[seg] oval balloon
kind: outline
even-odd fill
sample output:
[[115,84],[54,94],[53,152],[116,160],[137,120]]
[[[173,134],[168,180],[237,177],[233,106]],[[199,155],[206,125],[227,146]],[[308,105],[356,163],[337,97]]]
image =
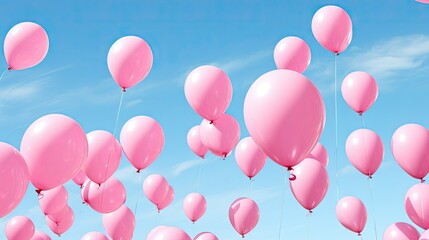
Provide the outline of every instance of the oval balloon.
[[59,236],[64,233],[68,230],[70,229],[74,222],[74,213],[71,207],[67,215],[59,222],[55,222],[52,220],[47,216],[45,217],[48,226],[51,230],[53,232]]
[[408,216],[415,224],[424,229],[429,229],[429,189],[429,185],[421,183],[413,186],[408,190],[406,194],[404,203],[406,212]]
[[33,240],[51,240],[51,237],[45,233],[41,231],[37,230],[36,230],[32,238],[30,239]]
[[391,224],[385,231],[383,235],[383,240],[419,240],[420,234],[417,230],[416,228],[409,224],[404,222],[396,222],[398,223]]
[[99,232],[93,231],[94,232],[90,232],[84,235],[81,239],[82,240],[110,240],[105,235]]
[[102,222],[105,230],[112,239],[125,240],[131,240],[133,236],[135,225],[135,217],[131,210],[126,206],[122,205],[119,209],[111,213],[103,214]]
[[276,65],[278,69],[286,69],[291,70],[302,73],[306,70],[310,63],[311,59],[311,52],[309,47],[307,43],[302,39],[294,36],[289,36],[291,37],[286,37],[279,41],[276,46],[274,52],[274,60]]
[[166,179],[162,176],[158,174],[152,174],[147,177],[144,181],[143,186],[143,191],[145,195],[152,203],[156,205],[157,209],[160,210],[159,206],[163,201],[167,195],[169,191],[169,185]]
[[174,199],[174,190],[170,185],[169,188],[168,192],[162,202],[158,205],[158,209],[161,210],[162,210],[169,206]]
[[356,112],[361,115],[371,107],[376,100],[378,96],[378,86],[376,80],[369,74],[365,72],[359,71],[355,71],[346,76],[342,83],[341,91],[344,99],[349,106]]
[[189,193],[185,198],[183,204],[183,208],[188,218],[194,223],[203,216],[207,208],[207,204],[206,200],[202,194],[198,193]]
[[256,144],[251,137],[246,137],[239,142],[235,150],[235,157],[237,164],[242,172],[251,179],[259,173],[264,166],[266,162],[267,157],[262,151]]
[[217,236],[210,232],[202,232],[195,236],[196,237],[192,240],[218,240]]
[[39,199],[39,204],[42,211],[45,215],[47,215],[55,213],[61,210],[67,206],[68,200],[68,193],[64,186],[60,186],[46,191],[42,191],[41,193],[41,197]]
[[72,178],[73,182],[74,182],[81,187],[82,187],[85,182],[88,178],[85,174],[85,172],[81,169],[75,177]]
[[16,216],[12,218],[6,223],[5,230],[6,236],[8,240],[30,240],[34,234],[35,232],[35,227],[33,222],[28,217],[22,216]]
[[317,143],[313,149],[311,151],[307,157],[307,158],[311,158],[316,160],[320,162],[325,168],[327,167],[329,162],[329,158],[328,153],[326,149],[321,143]]
[[249,233],[258,223],[260,214],[258,205],[250,198],[239,198],[232,203],[229,209],[229,218],[232,225],[237,232],[244,238],[245,234]]
[[367,220],[367,213],[366,208],[361,200],[355,197],[348,196],[339,200],[336,206],[336,214],[339,221],[344,227],[360,235],[364,228]]
[[123,185],[120,181],[113,177],[111,177],[104,183],[100,185],[93,182],[90,183],[88,193],[88,198],[87,203],[96,211],[100,213],[108,213],[112,212],[116,210],[124,204],[126,199],[126,191]]
[[189,130],[189,131],[187,135],[187,142],[190,149],[198,156],[204,159],[204,157],[206,154],[208,150],[203,144],[200,137],[200,126],[198,125],[193,127]]

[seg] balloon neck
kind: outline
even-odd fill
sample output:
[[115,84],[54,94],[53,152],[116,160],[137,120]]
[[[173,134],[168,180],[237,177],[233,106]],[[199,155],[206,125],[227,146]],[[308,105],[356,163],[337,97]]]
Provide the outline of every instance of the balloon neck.
[[85,205],[87,203],[84,201],[82,201],[82,204]]
[[287,172],[288,170],[290,174],[289,176],[289,180],[292,181],[296,180],[296,175],[294,173],[294,169],[291,167],[287,167]]
[[339,52],[334,52],[335,56],[339,56],[340,55]]
[[84,184],[80,185],[80,189],[83,189],[84,186],[82,185]]
[[242,238],[245,238],[244,234],[242,234]]
[[121,91],[125,93],[126,92],[126,88],[124,86]]
[[36,189],[35,191],[40,197],[42,195],[41,192],[43,190],[39,189]]
[[362,236],[360,232],[359,231],[358,236]]
[[368,179],[371,180],[373,179],[373,176],[372,175],[368,175]]
[[142,170],[138,169],[136,171],[137,173],[141,173],[139,172]]
[[423,183],[425,182],[425,179],[422,178],[420,179],[422,184]]
[[9,66],[7,70],[9,71],[13,70],[13,68]]
[[222,156],[222,160],[225,160],[227,156],[227,154],[225,152]]
[[308,210],[308,214],[306,215],[310,216],[314,213],[313,212],[312,210]]
[[195,224],[195,221],[192,221],[192,224]]
[[363,111],[360,111],[356,113],[360,114],[358,115],[361,116],[363,115]]
[[61,237],[61,235],[59,234],[56,235],[59,237]]
[[214,124],[214,121],[213,120],[209,120],[209,124]]

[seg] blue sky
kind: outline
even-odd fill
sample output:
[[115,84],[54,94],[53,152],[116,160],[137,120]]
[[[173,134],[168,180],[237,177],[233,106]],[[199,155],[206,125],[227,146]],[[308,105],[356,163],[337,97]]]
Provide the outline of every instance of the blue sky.
[[[36,2],[14,1],[2,4],[0,34],[2,39],[13,25],[23,21],[34,21],[45,27],[50,39],[50,48],[46,59],[36,67],[23,71],[7,73],[0,83],[0,140],[11,144],[18,148],[24,131],[37,118],[50,113],[63,113],[76,119],[87,132],[99,129],[113,131],[120,90],[111,78],[107,68],[106,57],[111,44],[124,35],[136,35],[142,37],[151,45],[154,55],[154,66],[146,79],[126,93],[117,133],[127,120],[136,115],[148,115],[159,121],[165,132],[165,147],[159,158],[147,169],[142,172],[143,177],[153,173],[163,174],[175,189],[176,197],[171,206],[158,215],[143,194],[137,176],[124,156],[116,176],[125,184],[127,191],[127,205],[134,211],[138,198],[137,221],[134,239],[145,239],[148,232],[158,224],[182,227],[192,237],[203,231],[212,231],[221,239],[240,239],[228,221],[228,207],[238,197],[249,196],[256,200],[261,210],[259,225],[245,238],[250,239],[279,239],[280,220],[283,213],[280,239],[302,239],[317,238],[321,240],[336,238],[355,239],[355,235],[341,227],[336,218],[335,151],[334,124],[333,55],[321,47],[311,35],[311,21],[313,14],[323,5],[336,4],[344,8],[352,18],[354,30],[351,46],[339,57],[338,74],[340,81],[349,73],[356,70],[368,71],[377,79],[380,88],[379,99],[365,115],[366,126],[380,134],[385,146],[385,157],[381,167],[373,179],[375,208],[371,207],[368,180],[350,165],[344,151],[345,140],[352,131],[362,127],[361,119],[339,98],[339,122],[338,181],[340,196],[353,195],[362,199],[367,206],[369,216],[367,225],[363,233],[365,239],[375,239],[373,221],[376,217],[379,240],[386,226],[398,221],[411,222],[406,215],[403,205],[405,193],[417,181],[406,175],[394,161],[390,149],[390,139],[396,129],[405,123],[417,123],[429,127],[428,95],[429,57],[429,6],[410,0],[344,0],[222,1],[202,0],[174,1],[65,1],[45,0]],[[186,102],[183,87],[187,74],[198,65],[211,64],[221,67],[230,77],[234,90],[233,99],[227,112],[237,118],[241,126],[241,138],[248,136],[243,119],[243,104],[245,95],[252,82],[262,74],[275,68],[272,53],[277,42],[284,37],[295,35],[307,40],[312,52],[312,61],[305,75],[314,82],[323,95],[327,112],[326,126],[321,139],[330,154],[329,170],[331,185],[325,200],[317,207],[311,217],[306,216],[306,211],[296,202],[284,180],[285,174],[280,166],[270,161],[256,178],[251,190],[249,181],[239,170],[232,154],[225,162],[210,154],[201,166],[201,179],[197,180],[201,161],[188,149],[185,136],[191,127],[200,123],[201,119]],[[72,228],[63,235],[62,239],[80,239],[85,233],[95,230],[104,232],[101,222],[101,215],[81,203],[78,187],[71,182],[65,185],[69,193],[69,203],[75,211],[76,219]],[[22,203],[11,213],[0,220],[0,229],[4,229],[7,220],[16,215],[28,215],[34,222],[36,227],[54,236],[49,230],[39,207],[34,187],[30,186]],[[198,191],[206,196],[208,207],[206,214],[193,226],[181,209],[183,198],[192,191]],[[0,68],[7,69],[6,63],[1,61]],[[286,186],[285,205],[282,205]]]

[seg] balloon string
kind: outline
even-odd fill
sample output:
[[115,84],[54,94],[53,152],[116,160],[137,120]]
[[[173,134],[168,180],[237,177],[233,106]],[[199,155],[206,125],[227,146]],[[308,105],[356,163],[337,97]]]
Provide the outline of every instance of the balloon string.
[[424,213],[424,208],[422,194],[422,187],[424,186],[420,185],[420,197],[421,213],[422,219],[424,222],[425,218]]
[[199,191],[201,179],[202,167],[205,161],[206,161],[208,160],[201,159],[201,161],[199,165],[198,176],[197,185],[196,189],[197,187],[197,191]]
[[310,219],[311,221],[311,215],[313,214],[309,213],[307,215],[307,226],[308,240],[312,239],[311,238],[311,223]]
[[334,78],[335,76],[334,83],[334,98],[335,118],[335,169],[336,175],[335,173],[336,179],[336,189],[337,201],[339,201],[339,196],[340,196],[339,192],[338,173],[338,106],[337,99],[338,95],[337,82],[337,58],[338,54],[336,52],[334,55]]
[[253,181],[255,180],[251,179],[250,180],[250,195],[253,196]]
[[4,74],[9,70],[6,70],[8,69],[4,70],[0,76],[0,80],[2,80],[4,76]]
[[124,92],[121,92],[121,95],[119,104],[116,116],[114,128],[113,135],[116,136],[116,132],[119,119],[120,114],[122,107]]
[[288,174],[285,174],[285,182],[284,180],[285,184],[283,190],[283,196],[281,208],[282,208],[281,213],[279,229],[278,240],[282,239],[281,238],[281,235],[283,222],[283,218],[286,199],[286,192],[287,180],[290,178],[286,175]]
[[[366,129],[365,124],[364,115],[360,115],[362,120],[362,125],[364,137],[364,143],[365,153],[365,157],[367,158],[369,157],[368,154],[367,140],[366,135]],[[371,172],[366,173],[368,174],[369,179],[372,179],[372,177],[370,173]],[[370,171],[370,169],[367,170]]]
[[370,189],[370,194],[372,209],[374,213],[374,229],[375,239],[377,240],[378,238],[377,226],[376,209],[374,201],[373,193],[372,178],[370,177],[368,178]]
[[137,210],[140,197],[140,193],[139,195],[140,190],[142,174],[140,172],[136,173],[138,174],[138,180],[137,189],[136,194],[137,192],[137,198],[135,206],[134,213],[134,214],[137,219]]

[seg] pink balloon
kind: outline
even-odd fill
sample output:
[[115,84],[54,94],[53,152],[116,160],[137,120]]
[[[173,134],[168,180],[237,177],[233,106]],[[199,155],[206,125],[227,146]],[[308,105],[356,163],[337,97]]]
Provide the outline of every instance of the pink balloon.
[[218,239],[213,233],[209,232],[203,232],[199,234],[192,240],[218,240]]
[[185,198],[183,204],[183,208],[188,218],[194,223],[203,216],[207,208],[207,204],[206,200],[202,194],[198,193],[189,193]]
[[336,214],[339,221],[344,227],[360,235],[364,228],[367,220],[367,213],[366,208],[362,202],[362,201],[355,197],[348,196],[339,200],[336,206]]
[[309,47],[307,43],[302,39],[294,36],[289,36],[291,37],[286,37],[279,41],[276,46],[274,52],[274,60],[276,65],[278,69],[286,69],[291,70],[302,73],[306,70],[310,63],[311,57],[311,52]]
[[317,143],[308,155],[307,158],[311,158],[316,160],[320,162],[325,168],[328,166],[329,158],[328,153],[324,146],[320,143]]
[[75,177],[72,178],[73,182],[74,182],[81,187],[82,187],[85,182],[88,178],[83,170],[81,169]]
[[402,222],[398,222],[389,226],[385,231],[383,236],[383,240],[419,240],[420,235],[418,231],[411,225],[407,223]]
[[125,89],[132,87],[142,81],[147,76],[151,69],[153,61],[153,55],[150,47],[146,41],[136,36],[126,36],[117,40],[111,47],[108,53],[107,62],[110,73],[118,85],[125,91]]
[[150,117],[144,116],[136,116],[127,121],[121,130],[120,139],[122,146],[124,152],[131,164],[139,171],[147,167],[158,157],[162,150],[164,145],[164,133],[160,124]]
[[267,157],[262,151],[256,144],[251,137],[246,137],[239,142],[235,150],[235,157],[237,164],[241,170],[245,175],[251,179],[261,171],[264,166],[266,162]]
[[384,148],[383,143],[380,137],[374,131],[367,129],[358,129],[350,134],[346,142],[346,153],[348,158],[355,168],[365,175],[371,177],[377,170],[380,166],[382,162],[384,155]]
[[131,210],[126,206],[122,205],[119,209],[111,213],[103,214],[102,222],[105,230],[112,239],[119,240],[130,240],[132,239],[135,226],[135,217]]
[[87,157],[88,149],[88,143],[85,133],[78,123],[69,117],[59,114],[50,114],[42,117],[33,122],[26,131],[21,142],[21,152],[27,163],[29,169],[31,182],[38,190],[48,190],[64,184],[71,179],[78,173]]
[[396,130],[392,137],[391,144],[391,148],[394,158],[401,168],[411,176],[418,179],[422,179],[426,176],[429,171],[429,134],[428,130],[424,127],[420,125],[416,124],[407,124],[402,126]]
[[163,201],[167,195],[169,191],[169,185],[166,179],[162,176],[158,174],[152,174],[147,177],[144,181],[143,186],[143,191],[145,195],[152,203],[156,205],[157,209],[160,210],[159,206]]
[[255,227],[258,222],[260,214],[258,206],[252,199],[248,198],[239,198],[232,203],[229,209],[229,218],[232,225],[237,232],[244,238],[244,235],[248,233]]
[[349,15],[342,8],[335,6],[325,6],[317,11],[313,17],[312,22],[312,30],[313,34],[318,42],[325,48],[330,51],[336,53],[340,53],[346,50],[350,43],[352,39],[352,22]]
[[20,70],[32,67],[40,63],[44,59],[47,54],[49,46],[49,40],[46,31],[39,25],[35,23],[31,22],[23,22],[16,25],[10,29],[6,36],[4,43],[4,52],[7,63],[10,69],[16,70]]
[[90,183],[88,193],[88,199],[87,203],[96,211],[100,213],[109,213],[114,211],[121,207],[125,203],[126,197],[126,191],[123,185],[120,181],[113,177],[111,177],[104,183],[100,185],[96,183],[92,182]]
[[48,216],[53,222],[58,223],[62,221],[69,213],[72,210],[68,204],[64,207],[64,208],[56,212],[51,214],[47,214],[47,218]]
[[59,222],[55,222],[52,220],[47,216],[45,218],[48,226],[51,230],[51,231],[59,236],[64,233],[68,230],[70,229],[74,222],[74,213],[72,209],[70,207],[68,214]]
[[152,229],[148,234],[146,239],[149,240],[156,240],[155,238],[158,232],[159,231],[163,231],[161,230],[165,228],[168,226],[164,226],[160,225],[162,226],[158,226]]
[[214,154],[218,156],[222,156],[224,159],[229,154],[238,142],[240,135],[240,128],[239,124],[235,118],[227,114],[223,114],[215,121],[211,123],[211,122],[207,120],[203,120],[200,126],[200,137],[203,144]]
[[189,131],[187,135],[187,142],[190,149],[198,156],[204,159],[204,157],[208,150],[203,144],[200,137],[200,126],[198,125],[193,127],[189,130]]
[[41,231],[37,230],[36,230],[32,238],[30,239],[33,240],[51,240],[51,237],[45,233]]
[[29,177],[29,172],[25,161],[19,152],[12,146],[6,143],[0,142],[0,211],[0,218],[4,217],[17,207],[23,198],[26,192],[28,187]]
[[429,230],[427,230],[420,236],[419,240],[429,240]]
[[84,235],[81,239],[82,240],[110,240],[105,235],[99,232],[93,231],[94,232],[90,232]]
[[405,198],[405,209],[408,216],[414,223],[425,230],[429,229],[429,185],[421,183],[413,186],[407,191]]
[[83,185],[82,185],[80,193],[81,193],[81,198],[83,202],[84,203],[88,203],[88,199],[89,191],[91,183],[91,180],[89,179],[87,179]]
[[326,169],[321,163],[313,159],[307,158],[296,166],[294,168],[294,173],[295,179],[291,179],[290,183],[290,187],[294,196],[301,205],[311,213],[313,209],[317,207],[324,198],[328,190],[329,184],[329,177],[328,173]]
[[162,202],[158,205],[158,209],[161,210],[165,209],[168,205],[169,206],[174,199],[174,190],[170,185],[169,188],[168,192]]
[[24,216],[16,216],[12,218],[6,223],[5,230],[6,236],[8,240],[30,240],[34,234],[35,232],[35,227],[32,221],[28,218]]
[[87,160],[83,164],[82,168],[89,179],[94,182],[100,184],[104,182],[111,177],[118,167],[122,156],[122,152],[121,147],[119,143],[115,137],[110,133],[106,131],[101,130],[97,130],[91,132],[87,134],[88,144],[89,149],[88,152],[88,156]]
[[376,100],[378,96],[378,86],[376,80],[369,74],[365,72],[359,71],[354,72],[346,76],[342,83],[341,91],[344,99],[351,108],[360,115],[361,115],[371,107]]
[[52,214],[61,210],[67,206],[68,198],[68,193],[64,186],[60,186],[46,191],[42,191],[39,200],[39,204],[42,211],[45,215]]
[[232,85],[229,78],[226,73],[219,68],[209,65],[204,65],[193,70],[188,76],[185,83],[185,95],[188,102],[193,109],[202,117],[210,121],[214,121],[221,117],[228,107],[232,98]]
[[148,236],[147,240],[173,240],[171,239],[178,240],[192,240],[187,233],[182,230],[182,229],[175,227],[164,227],[160,229],[159,229],[154,233],[150,236],[151,238]]
[[274,70],[263,75],[256,80],[250,88],[246,96],[244,106],[244,118],[248,131],[255,142],[265,154],[277,163],[288,168],[295,166],[305,158],[318,141],[324,127],[325,121],[325,109],[322,97],[314,84],[301,74],[290,70]]

